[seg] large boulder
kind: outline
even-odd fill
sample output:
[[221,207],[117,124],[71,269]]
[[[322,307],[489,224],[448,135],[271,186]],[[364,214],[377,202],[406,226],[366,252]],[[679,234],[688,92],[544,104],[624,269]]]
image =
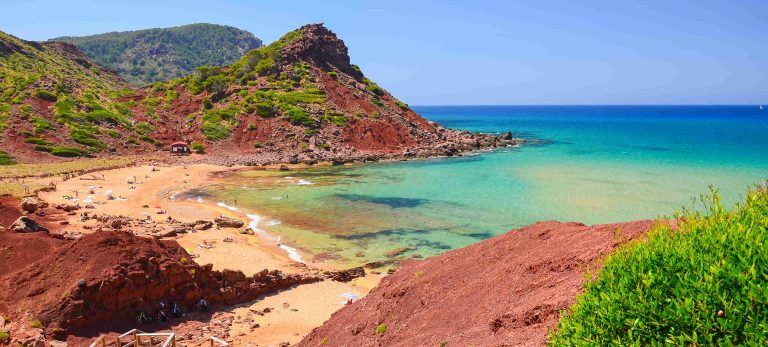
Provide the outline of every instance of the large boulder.
[[243,221],[238,219],[221,216],[217,217],[214,221],[218,227],[233,228],[240,228],[244,226],[244,222]]
[[35,197],[24,197],[21,202],[21,209],[27,213],[35,213],[38,209],[47,207],[48,205],[46,202],[42,201]]
[[20,216],[9,228],[14,232],[22,233],[31,232],[48,232],[48,229],[43,226],[32,219],[25,216]]

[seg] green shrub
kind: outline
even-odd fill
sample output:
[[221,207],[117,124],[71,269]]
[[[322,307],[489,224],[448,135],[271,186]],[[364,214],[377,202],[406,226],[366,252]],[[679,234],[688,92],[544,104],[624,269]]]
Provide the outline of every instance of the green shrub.
[[144,135],[156,129],[156,127],[146,122],[137,122],[134,127],[137,134],[142,135]]
[[7,121],[9,114],[10,109],[11,111],[11,106],[7,104],[1,103],[0,104],[0,130],[4,130],[7,126]]
[[380,98],[376,97],[377,98],[373,98],[372,101],[373,104],[379,107],[383,107],[385,106],[383,102]]
[[283,112],[290,122],[295,125],[300,125],[308,127],[314,127],[315,123],[314,118],[310,117],[308,112],[300,108],[291,105],[287,105],[283,107]]
[[327,73],[332,79],[336,80],[338,77],[337,73],[333,71],[331,71]]
[[138,141],[135,139],[131,138],[127,140],[126,139],[126,143],[134,145],[138,145]]
[[395,100],[395,102],[399,108],[400,106],[400,108],[405,111],[410,110],[410,106],[405,103],[399,100]]
[[15,164],[15,160],[14,159],[11,155],[6,152],[2,151],[0,151],[0,165],[10,165]]
[[327,99],[325,94],[323,91],[316,89],[309,89],[304,91],[294,91],[282,93],[277,96],[281,104],[285,104],[294,105],[301,103],[311,104],[312,103],[324,103]]
[[33,328],[41,329],[44,328],[44,327],[40,321],[38,320],[30,320],[29,322],[29,326]]
[[26,143],[28,143],[38,145],[48,145],[51,143],[41,138],[28,138],[23,141]]
[[202,105],[205,110],[208,110],[212,108],[213,106],[213,102],[209,99],[207,98],[202,100]]
[[264,118],[268,118],[273,116],[274,114],[274,105],[272,102],[264,101],[265,102],[261,102],[254,104],[256,113],[260,116]]
[[202,143],[196,142],[192,142],[191,146],[190,148],[197,153],[204,153],[205,149],[205,145]]
[[151,106],[158,106],[161,102],[162,101],[158,98],[151,97],[147,97],[144,101],[146,105]]
[[123,97],[125,97],[134,96],[135,94],[134,90],[128,88],[124,88],[122,89],[109,91],[108,96],[112,99],[117,99]]
[[207,91],[211,94],[215,95],[223,93],[228,87],[229,81],[226,77],[222,76],[212,76],[206,80],[203,84],[203,89]]
[[139,137],[140,140],[151,144],[158,144],[156,140],[148,136],[144,135],[143,135]]
[[52,126],[51,123],[40,117],[33,117],[31,121],[33,126],[33,128],[36,133],[43,133],[49,130],[52,130]]
[[386,332],[387,328],[387,327],[384,323],[377,325],[375,328],[375,333],[378,334],[383,334]]
[[263,74],[273,68],[278,57],[280,49],[299,38],[301,34],[300,30],[295,30],[286,34],[276,41],[270,44],[248,52],[242,59],[233,65],[233,69],[237,75],[246,75],[249,71],[254,71],[259,74]]
[[66,157],[77,157],[82,156],[82,152],[80,149],[71,147],[54,147],[50,152],[51,154],[55,156]]
[[259,149],[257,148],[262,148],[263,146],[262,142],[256,141],[253,143],[253,147]]
[[231,105],[227,108],[223,109],[213,109],[205,112],[202,117],[202,123],[201,130],[208,141],[215,141],[228,138],[231,134],[232,130],[237,126],[237,115],[239,111],[236,105]]
[[0,343],[5,344],[9,343],[10,341],[10,335],[8,332],[4,331],[0,331]]
[[57,101],[57,95],[49,91],[42,89],[37,89],[33,94],[33,96],[39,99],[40,99],[53,102]]
[[697,346],[764,345],[768,338],[768,190],[763,187],[748,193],[744,201],[730,209],[724,208],[715,189],[711,196],[702,196],[703,207],[695,211],[685,210],[676,218],[680,221],[676,232],[663,224],[657,225],[647,236],[647,241],[625,245],[607,258],[596,280],[589,281],[585,287],[585,292],[562,318],[554,332],[549,336],[551,345],[656,345]]
[[169,103],[179,97],[179,92],[176,91],[172,89],[169,89],[165,91],[165,101],[169,101],[167,102]]
[[69,124],[70,131],[70,135],[73,140],[78,143],[96,149],[103,149],[107,147],[107,145],[96,138],[96,135],[99,134],[99,128],[91,126],[74,124]]
[[108,135],[109,136],[113,138],[117,138],[121,137],[121,134],[118,132],[114,130],[110,129],[106,130],[106,131]]
[[53,148],[49,146],[43,145],[37,145],[32,148],[36,151],[47,152],[51,153],[49,152],[51,152]]
[[71,97],[65,96],[57,100],[57,102],[54,105],[54,112],[56,117],[56,121],[61,124],[65,124],[67,123],[81,121],[79,114],[77,111],[77,101]]
[[101,124],[122,125],[126,125],[130,122],[124,117],[104,109],[100,109],[89,112],[85,114],[85,119],[92,123]]
[[247,129],[252,131],[257,129],[257,125],[253,123],[250,123],[247,128]]

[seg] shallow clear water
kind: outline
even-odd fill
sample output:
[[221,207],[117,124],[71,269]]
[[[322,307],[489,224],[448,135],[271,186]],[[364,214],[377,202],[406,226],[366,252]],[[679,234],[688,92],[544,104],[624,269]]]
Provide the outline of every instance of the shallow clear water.
[[398,248],[409,247],[404,256],[429,256],[469,244],[535,221],[551,219],[603,223],[670,215],[683,206],[691,206],[691,197],[708,192],[708,185],[717,186],[728,202],[736,202],[749,187],[768,179],[768,111],[760,111],[757,106],[540,106],[440,107],[413,107],[419,113],[448,127],[494,133],[512,130],[516,137],[547,140],[542,144],[528,144],[518,148],[465,157],[313,169],[283,173],[249,170],[222,179],[221,183],[195,191],[190,195],[204,195],[211,200],[237,200],[240,207],[264,215],[260,228],[309,253],[350,265],[381,259]]

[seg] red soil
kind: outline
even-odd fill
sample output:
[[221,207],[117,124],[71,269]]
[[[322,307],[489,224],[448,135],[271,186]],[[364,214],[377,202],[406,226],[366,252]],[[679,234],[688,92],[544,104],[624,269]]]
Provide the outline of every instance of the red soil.
[[291,275],[265,270],[250,277],[234,270],[213,271],[211,265],[198,266],[175,241],[161,241],[113,231],[105,231],[89,234],[73,242],[59,241],[40,233],[13,234],[7,231],[0,233],[0,245],[14,243],[9,249],[14,256],[28,250],[29,254],[18,257],[0,272],[0,304],[0,311],[15,319],[36,319],[44,325],[46,334],[60,337],[70,335],[90,336],[98,332],[118,331],[130,326],[139,311],[153,312],[161,301],[174,302],[190,308],[199,298],[205,298],[212,304],[229,305],[253,300],[262,295],[299,284],[322,280],[317,277],[305,275]]
[[[44,233],[30,233],[22,234],[5,231],[0,231],[0,277],[4,274],[8,273],[14,269],[22,268],[35,261],[49,254],[67,242],[52,237]],[[24,214],[16,207],[20,205],[18,200],[10,197],[0,197],[0,224],[6,228],[12,224],[15,220]],[[34,219],[50,229],[55,228],[55,224],[51,217],[43,218],[37,217],[33,217]],[[8,311],[5,301],[0,301],[0,313]]]
[[[438,346],[445,342],[450,346],[542,346],[546,344],[547,330],[555,327],[559,317],[559,312],[575,302],[576,295],[581,291],[586,269],[599,269],[601,259],[620,245],[614,231],[621,228],[620,238],[622,242],[640,237],[653,225],[654,221],[640,221],[617,224],[587,226],[577,223],[563,223],[551,221],[537,223],[473,245],[421,261],[411,260],[405,263],[364,298],[334,314],[326,323],[305,337],[299,346],[315,346],[321,343],[334,346]],[[386,332],[378,335],[375,331],[379,324],[386,325]]]

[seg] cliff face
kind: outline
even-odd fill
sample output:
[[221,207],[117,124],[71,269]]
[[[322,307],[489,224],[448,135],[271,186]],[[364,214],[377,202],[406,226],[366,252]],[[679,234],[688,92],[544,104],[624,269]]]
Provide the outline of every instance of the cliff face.
[[102,68],[71,45],[62,43],[34,44],[6,35],[0,36],[0,71],[5,92],[0,97],[0,146],[18,162],[48,161],[63,157],[138,154],[166,151],[171,143],[181,140],[203,144],[211,160],[249,164],[292,162],[340,161],[454,155],[464,151],[517,144],[515,140],[446,129],[423,118],[364,75],[357,66],[351,64],[347,48],[342,40],[321,24],[311,24],[290,32],[272,44],[251,50],[230,66],[198,68],[195,73],[180,79],[156,83],[147,88],[135,89],[115,74]]
[[653,226],[654,221],[638,221],[626,223],[589,226],[577,223],[541,222],[459,249],[421,261],[408,261],[386,278],[364,298],[338,311],[326,323],[312,331],[299,345],[314,346],[321,344],[336,346],[441,346],[444,342],[449,346],[546,346],[548,329],[554,328],[559,318],[559,312],[575,302],[576,295],[581,291],[585,272],[598,270],[601,259],[622,243],[640,237]]

